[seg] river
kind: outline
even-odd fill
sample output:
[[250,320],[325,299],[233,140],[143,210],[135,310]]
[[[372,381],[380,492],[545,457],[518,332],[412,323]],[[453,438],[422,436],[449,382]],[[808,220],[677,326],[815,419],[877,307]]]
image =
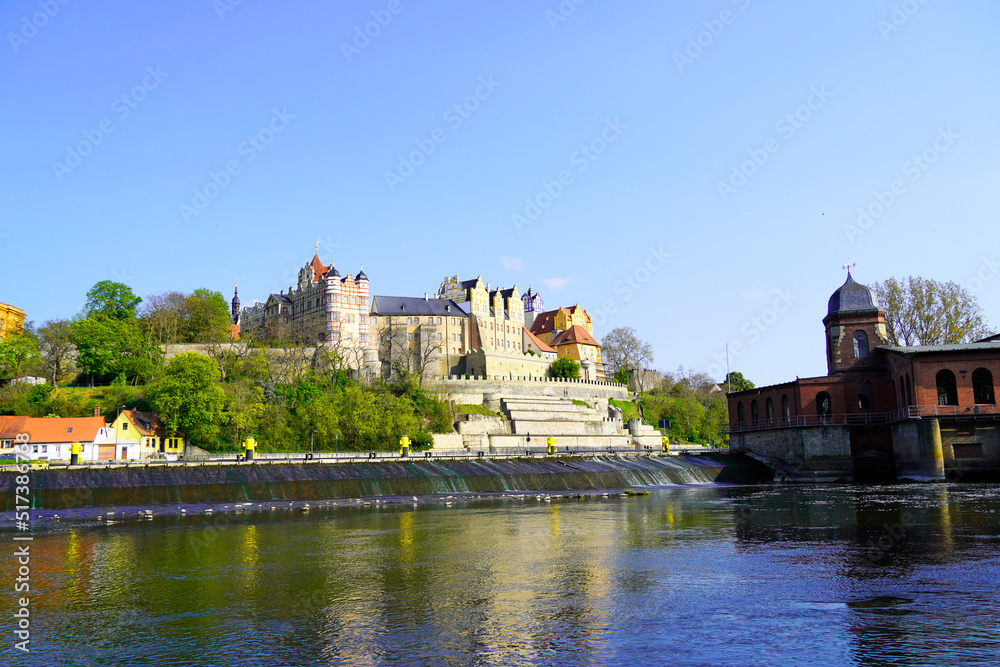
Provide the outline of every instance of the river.
[[[1000,486],[970,484],[871,486],[707,486],[653,489],[647,497],[535,497],[428,502],[299,510],[292,507],[227,515],[174,516],[109,525],[84,520],[37,532],[32,543],[31,654],[15,650],[12,631],[0,649],[0,662],[12,665],[653,665],[1000,665]],[[14,580],[14,559],[6,558],[2,576]],[[13,546],[11,530],[0,535]]]

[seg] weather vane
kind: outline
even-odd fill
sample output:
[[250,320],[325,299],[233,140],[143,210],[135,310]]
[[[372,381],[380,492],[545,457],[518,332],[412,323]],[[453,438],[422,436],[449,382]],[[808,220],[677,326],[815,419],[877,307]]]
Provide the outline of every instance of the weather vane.
[[848,263],[842,265],[842,268],[847,270],[849,274],[851,268],[856,266],[856,263],[851,263],[849,259],[848,258]]

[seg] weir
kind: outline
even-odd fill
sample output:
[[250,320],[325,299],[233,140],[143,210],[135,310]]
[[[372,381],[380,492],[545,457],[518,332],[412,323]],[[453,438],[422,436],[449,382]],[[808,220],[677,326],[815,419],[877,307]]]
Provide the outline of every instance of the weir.
[[[68,509],[73,507],[283,500],[319,500],[356,497],[401,496],[472,492],[549,491],[620,489],[630,487],[725,483],[745,484],[771,480],[768,469],[751,458],[736,453],[688,457],[645,456],[622,458],[615,456],[494,459],[436,461],[424,460],[339,464],[291,464],[51,470],[32,471],[32,505],[34,509]],[[3,511],[15,510],[14,475],[10,475],[0,494]]]

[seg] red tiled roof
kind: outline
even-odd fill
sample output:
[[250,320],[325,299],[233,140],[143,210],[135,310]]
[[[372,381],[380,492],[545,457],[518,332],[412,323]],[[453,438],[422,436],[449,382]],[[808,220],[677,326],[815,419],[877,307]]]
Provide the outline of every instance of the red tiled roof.
[[23,431],[28,433],[32,443],[68,443],[86,441],[94,441],[98,436],[100,429],[106,426],[103,417],[88,417],[84,418],[27,418]]
[[600,347],[599,343],[580,325],[574,325],[573,327],[558,334],[552,341],[551,346],[556,347],[562,345],[575,343],[595,346]]
[[154,436],[165,437],[167,432],[155,413],[135,410],[125,410],[122,412],[142,436]]
[[25,416],[0,416],[0,440],[14,440],[19,433],[23,433],[24,422],[29,418]]
[[330,267],[324,266],[318,255],[314,255],[313,259],[311,260],[310,265],[314,272],[314,280],[318,280],[326,274]]
[[524,332],[535,346],[539,348],[540,351],[545,352],[555,353],[555,350],[532,333],[528,329],[523,327]]
[[530,331],[537,335],[551,332],[554,328],[554,318],[557,312],[564,309],[557,309],[555,310],[542,312],[537,315],[532,323]]

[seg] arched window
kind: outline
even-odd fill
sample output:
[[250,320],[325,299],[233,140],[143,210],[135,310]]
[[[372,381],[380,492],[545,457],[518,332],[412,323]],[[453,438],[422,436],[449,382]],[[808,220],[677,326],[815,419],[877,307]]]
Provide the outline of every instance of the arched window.
[[826,392],[820,392],[816,397],[817,415],[822,418],[828,417],[832,415],[832,404],[830,395]]
[[936,374],[936,379],[938,402],[938,406],[953,405],[958,405],[957,394],[957,387],[956,378],[953,372],[944,368]]
[[739,402],[737,406],[737,419],[739,424],[743,424],[745,421],[744,407],[742,403],[743,402]]
[[789,400],[787,395],[783,395],[781,401],[782,417],[787,420],[790,419],[790,407]]
[[770,396],[766,399],[765,406],[766,418],[769,422],[774,420],[774,407],[773,400]]
[[873,405],[873,391],[871,383],[866,380],[862,380],[858,385],[857,389],[858,393],[858,400],[859,408],[863,410],[871,409]]
[[863,331],[856,331],[853,337],[854,351],[855,358],[867,358],[869,355],[868,339],[867,334]]
[[983,368],[979,368],[974,371],[972,375],[974,398],[975,404],[995,404],[995,396],[992,373],[987,369]]
[[906,395],[907,405],[912,407],[913,403],[912,380],[908,372],[906,375]]
[[759,420],[759,408],[758,403],[756,399],[751,402],[751,421],[756,424]]

